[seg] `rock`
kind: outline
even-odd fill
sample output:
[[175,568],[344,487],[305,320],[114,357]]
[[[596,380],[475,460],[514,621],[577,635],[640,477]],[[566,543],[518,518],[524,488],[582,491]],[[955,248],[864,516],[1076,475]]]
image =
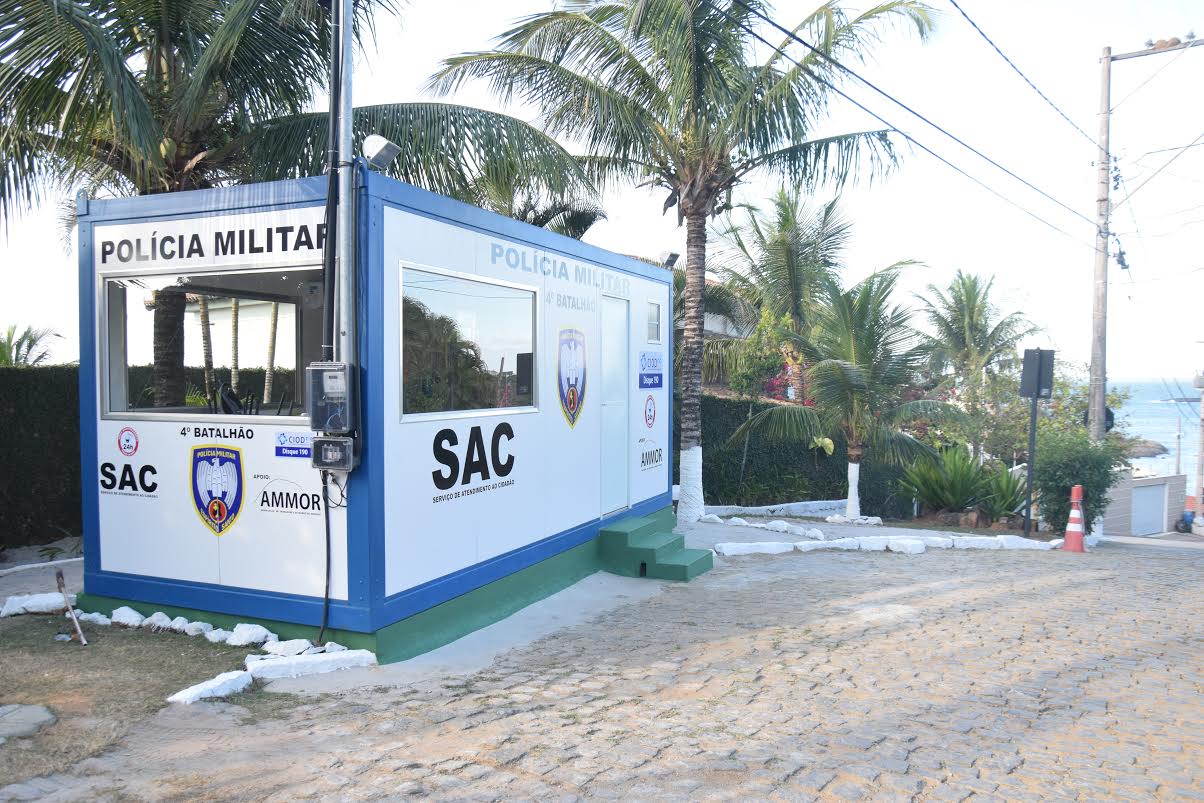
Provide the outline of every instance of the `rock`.
[[233,671],[220,674],[209,680],[199,683],[175,693],[167,698],[167,702],[190,704],[203,699],[219,698],[242,692],[249,688],[253,681],[252,673],[245,671]]
[[305,639],[292,639],[284,641],[268,642],[263,645],[264,651],[274,655],[283,656],[289,656],[301,654],[313,646],[309,640]]
[[820,540],[825,540],[826,536],[819,528],[807,528],[803,533],[804,537]]
[[788,533],[797,528],[787,522],[780,520],[775,520],[765,523],[764,528],[770,531],[782,533]]
[[716,545],[715,550],[721,555],[729,556],[734,555],[761,554],[777,554],[794,551],[794,544],[787,542],[760,542],[738,543],[725,543]]
[[9,705],[0,705],[0,742],[9,738],[31,736],[43,727],[53,724],[57,720],[56,715],[43,705],[29,705],[11,704]]
[[1000,542],[1000,548],[1005,549],[1050,550],[1052,547],[1049,542],[1025,538],[1021,536],[1007,534],[996,537]]
[[834,514],[825,518],[827,522],[835,524],[846,524],[864,526],[880,526],[882,523],[882,518],[875,516],[859,516],[851,518],[840,514]]
[[269,654],[248,654],[244,660],[245,667],[249,670],[252,665],[262,661],[277,660],[284,656]]
[[926,551],[926,546],[922,540],[915,538],[895,537],[888,540],[887,548],[892,552],[897,552],[905,554],[920,554]]
[[150,629],[153,631],[158,631],[171,629],[172,623],[172,619],[161,611],[157,611],[143,620],[141,627]]
[[729,525],[738,526],[747,526],[748,522],[744,519],[739,517],[730,517],[725,523]]
[[349,668],[376,665],[377,661],[375,654],[368,650],[346,650],[312,655],[298,655],[256,662],[247,668],[252,676],[258,679],[287,678],[324,673]]
[[189,622],[183,631],[190,636],[205,634],[212,631],[213,627],[209,622]]
[[174,632],[181,633],[185,633],[189,623],[186,617],[178,616],[171,620],[169,627]]
[[859,548],[864,551],[885,551],[891,537],[883,536],[865,536],[858,538]]
[[940,536],[915,536],[918,540],[922,541],[927,548],[939,548],[946,549],[953,548],[954,542],[952,537]]
[[276,641],[278,637],[266,628],[258,624],[238,623],[225,643],[232,646],[241,646],[258,645],[270,641]]
[[700,517],[699,522],[706,523],[720,524],[724,523],[722,519],[718,516],[714,514],[707,514]]
[[212,643],[224,643],[232,634],[231,632],[223,629],[213,629],[204,632],[205,639]]
[[114,624],[130,627],[140,627],[145,618],[139,613],[126,605],[112,611],[111,620]]
[[1060,549],[1064,543],[1064,539],[1054,539],[1049,542],[1051,549]]
[[975,510],[961,513],[958,519],[958,526],[971,529],[985,528],[989,523],[984,515],[979,511]]
[[98,612],[80,614],[78,617],[81,622],[88,622],[96,625],[105,626],[109,626],[111,622],[110,618]]
[[[66,610],[67,605],[62,594],[55,592],[38,594],[16,595],[8,597],[0,611],[0,618],[23,614],[39,614],[56,613]],[[75,604],[75,595],[69,593],[68,597],[71,605]]]
[[804,552],[826,549],[853,550],[859,549],[859,538],[843,538],[823,541],[801,541],[794,544],[796,550]]
[[314,646],[307,649],[300,654],[305,655],[310,655],[319,654],[325,652],[325,648],[321,646]]
[[325,652],[330,653],[346,651],[348,648],[340,644],[333,642],[327,642],[324,647]]
[[953,536],[954,547],[958,549],[997,549],[1001,548],[1001,543],[997,537],[977,536]]

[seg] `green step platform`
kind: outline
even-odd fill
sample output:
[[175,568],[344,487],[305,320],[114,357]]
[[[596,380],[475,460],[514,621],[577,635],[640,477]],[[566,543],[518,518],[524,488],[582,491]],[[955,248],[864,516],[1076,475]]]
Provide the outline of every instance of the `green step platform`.
[[685,548],[683,537],[672,533],[677,521],[670,507],[647,516],[628,518],[602,528],[599,535],[599,549],[603,565],[608,572],[624,576],[656,578],[670,580],[687,581],[713,568],[713,556],[710,550]]

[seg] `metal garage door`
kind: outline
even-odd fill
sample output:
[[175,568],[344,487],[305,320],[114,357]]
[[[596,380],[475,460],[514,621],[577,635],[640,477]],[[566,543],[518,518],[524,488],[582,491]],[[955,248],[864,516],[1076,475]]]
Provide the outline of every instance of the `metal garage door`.
[[1162,484],[1157,485],[1135,486],[1132,490],[1132,510],[1131,519],[1133,535],[1145,535],[1161,533],[1166,530],[1166,486]]

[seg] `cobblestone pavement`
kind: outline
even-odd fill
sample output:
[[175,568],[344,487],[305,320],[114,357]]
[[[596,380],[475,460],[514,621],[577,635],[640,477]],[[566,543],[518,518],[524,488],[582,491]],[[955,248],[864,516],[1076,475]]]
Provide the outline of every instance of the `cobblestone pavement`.
[[217,703],[166,709],[116,749],[64,773],[0,791],[0,798],[88,799],[370,799],[425,795],[449,799],[565,798],[858,800],[1204,799],[1204,624],[1204,551],[1107,544],[1090,554],[936,551],[915,557],[881,553],[818,553],[732,558],[689,585],[666,584],[662,593],[501,656],[490,668],[475,675],[304,701],[281,716],[250,721],[237,706]]

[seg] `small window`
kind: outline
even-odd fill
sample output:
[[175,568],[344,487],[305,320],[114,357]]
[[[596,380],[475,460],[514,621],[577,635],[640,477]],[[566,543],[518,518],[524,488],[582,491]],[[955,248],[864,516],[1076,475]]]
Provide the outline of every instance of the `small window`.
[[648,306],[648,326],[647,337],[649,342],[656,343],[661,343],[661,304],[649,301]]
[[530,290],[406,268],[402,272],[403,294],[403,328],[402,341],[403,413],[433,413],[533,406],[533,373],[535,310],[535,294]]
[[321,359],[323,285],[321,269],[242,271],[214,274],[161,275],[104,280],[107,331],[103,333],[108,362],[107,397],[109,412],[195,413],[303,416],[303,368],[308,362]]

